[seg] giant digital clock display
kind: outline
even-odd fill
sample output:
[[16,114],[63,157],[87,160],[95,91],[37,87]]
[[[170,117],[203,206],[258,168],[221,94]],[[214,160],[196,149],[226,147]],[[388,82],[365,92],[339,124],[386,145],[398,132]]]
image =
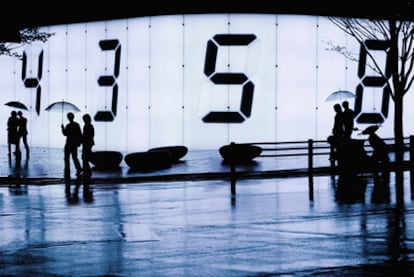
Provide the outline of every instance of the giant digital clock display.
[[[76,105],[80,111],[75,114],[75,120],[82,124],[82,115],[87,112],[92,116],[96,132],[95,150],[144,151],[148,148],[169,145],[185,145],[191,149],[215,149],[232,141],[238,142],[291,141],[313,139],[325,139],[330,135],[334,118],[333,103],[325,100],[328,95],[337,90],[348,90],[355,93],[356,98],[348,99],[357,114],[357,124],[382,124],[382,136],[392,136],[393,106],[386,78],[390,78],[388,67],[388,45],[386,41],[366,41],[367,48],[362,48],[353,38],[346,35],[325,17],[296,15],[242,14],[188,14],[182,15],[168,15],[40,27],[41,31],[53,34],[45,43],[36,42],[19,48],[21,58],[0,55],[0,102],[19,101],[29,107],[24,113],[28,119],[29,137],[31,146],[50,147],[62,147],[64,139],[60,132],[60,124],[66,122],[66,114],[44,110],[49,104],[63,100]],[[369,66],[369,52],[377,58],[387,75],[381,76]],[[0,124],[6,129],[7,118],[13,108],[2,104]],[[412,109],[405,109],[405,135],[413,132],[409,119],[414,116]],[[359,56],[357,62],[348,59],[337,50],[342,49]],[[409,92],[405,98],[405,106],[414,101]],[[0,140],[5,145],[8,136],[3,135]]]

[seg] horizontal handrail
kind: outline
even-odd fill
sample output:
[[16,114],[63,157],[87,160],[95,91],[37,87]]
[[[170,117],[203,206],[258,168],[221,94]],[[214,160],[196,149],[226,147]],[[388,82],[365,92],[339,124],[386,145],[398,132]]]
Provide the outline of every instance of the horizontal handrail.
[[[243,145],[252,145],[259,146],[262,150],[261,154],[257,157],[269,158],[273,157],[302,156],[308,156],[308,165],[307,172],[309,180],[309,194],[311,199],[313,199],[313,175],[317,170],[314,166],[313,157],[317,155],[329,155],[331,174],[335,174],[335,162],[333,145],[326,140],[317,140],[309,139],[306,141],[294,141],[272,142],[263,142],[239,143]],[[403,137],[404,150],[410,153],[408,162],[412,168],[411,160],[414,155],[414,136]],[[230,167],[231,185],[231,191],[232,195],[235,195],[236,189],[236,180],[237,176],[235,163],[232,163]],[[395,144],[394,142],[394,138],[382,138],[389,145],[391,150]],[[373,148],[368,144],[363,146],[366,153],[373,153]],[[273,148],[267,147],[261,147],[263,145],[266,146],[273,145]],[[323,150],[329,149],[329,151],[325,151]],[[272,152],[275,154],[268,154]]]
[[[241,143],[241,144],[261,146],[261,145],[268,146],[273,145],[273,148],[269,147],[262,147],[262,154],[259,155],[259,157],[275,157],[298,156],[304,156],[309,155],[309,140],[305,141],[290,141],[268,142],[261,142]],[[312,140],[312,151],[311,155],[329,155],[332,153],[330,151],[326,152],[320,152],[320,151],[332,148],[327,140]],[[391,148],[394,144],[394,138],[382,138]],[[410,137],[405,137],[403,138],[405,149],[408,150],[409,146],[409,141]],[[367,153],[371,153],[372,150],[369,144],[366,144],[367,150],[366,148]],[[269,154],[269,152],[276,152],[273,154]],[[295,153],[289,153],[293,151],[296,151]],[[304,150],[302,151],[297,151],[299,150]],[[388,143],[391,142],[391,144]]]

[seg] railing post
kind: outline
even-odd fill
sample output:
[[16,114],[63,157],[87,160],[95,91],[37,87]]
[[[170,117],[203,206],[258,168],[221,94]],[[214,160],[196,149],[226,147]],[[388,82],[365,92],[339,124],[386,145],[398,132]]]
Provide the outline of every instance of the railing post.
[[310,200],[313,200],[313,141],[314,140],[310,139],[308,141],[308,169],[309,187],[309,196]]
[[[231,189],[231,193],[232,197],[235,197],[236,193],[236,164],[235,166],[236,161],[232,159],[231,158],[230,165],[230,173]],[[233,142],[231,142],[231,145],[233,146],[236,144]]]
[[231,174],[230,172],[231,178],[230,176],[231,180],[231,195],[234,197],[236,193],[236,172],[235,168],[236,168],[234,161],[232,161],[230,166],[231,170]]

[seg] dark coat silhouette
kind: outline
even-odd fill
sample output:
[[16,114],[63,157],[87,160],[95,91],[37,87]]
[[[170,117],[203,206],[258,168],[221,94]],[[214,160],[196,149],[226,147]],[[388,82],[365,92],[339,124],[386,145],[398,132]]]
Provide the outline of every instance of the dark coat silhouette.
[[354,127],[354,119],[355,115],[353,110],[349,108],[349,103],[348,101],[344,101],[342,104],[343,108],[344,108],[343,115],[343,121],[344,135],[344,139],[351,139],[351,137]]
[[342,139],[344,134],[343,121],[343,114],[341,106],[339,104],[335,104],[334,107],[334,109],[336,113],[334,119],[334,123],[333,127],[332,132],[334,139],[335,143],[339,143]]
[[92,153],[92,148],[95,143],[94,140],[95,131],[94,133],[94,127],[91,122],[92,122],[92,120],[89,114],[85,114],[83,117],[84,124],[83,128],[82,137],[82,159],[84,175],[85,178],[89,178],[91,175],[91,170],[89,162],[90,162]]
[[19,141],[21,137],[22,141],[26,151],[26,158],[29,158],[30,149],[28,144],[27,137],[28,133],[27,126],[27,119],[24,117],[22,112],[20,111],[17,112],[18,118],[18,137]]
[[82,132],[80,126],[74,119],[74,114],[70,112],[67,115],[69,122],[66,126],[61,125],[62,133],[66,137],[66,141],[64,149],[64,158],[65,166],[64,170],[65,178],[70,178],[70,158],[71,156],[75,167],[77,171],[77,176],[80,176],[82,169],[78,157],[78,148],[82,141]]
[[375,132],[373,132],[369,134],[369,139],[368,137],[369,142],[373,149],[373,154],[372,158],[377,162],[384,164],[386,164],[390,161],[388,154],[388,146],[384,141],[384,140],[379,137]]
[[16,111],[12,111],[10,117],[8,118],[7,125],[7,129],[8,149],[8,154],[10,157],[11,153],[11,145],[14,144],[16,145],[16,155],[19,150],[19,148],[18,141],[19,143],[18,129],[19,121],[17,117],[17,113]]

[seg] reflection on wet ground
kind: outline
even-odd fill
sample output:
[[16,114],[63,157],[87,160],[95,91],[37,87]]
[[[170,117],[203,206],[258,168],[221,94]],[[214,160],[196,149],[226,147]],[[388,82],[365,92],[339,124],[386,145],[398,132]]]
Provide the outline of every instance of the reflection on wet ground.
[[308,178],[237,180],[237,195],[231,195],[230,181],[216,180],[138,183],[134,184],[92,184],[88,186],[74,181],[68,184],[42,185],[12,184],[0,187],[1,234],[0,251],[0,273],[4,275],[31,276],[235,276],[380,276],[384,273],[414,273],[414,232],[414,209],[411,197],[408,172],[406,172],[403,203],[397,205],[394,173],[376,178],[371,174],[342,179],[329,176],[314,177],[313,201],[309,196]]
[[[351,176],[314,176],[311,180],[306,176],[276,178],[210,178],[212,173],[228,172],[229,166],[222,164],[220,156],[214,151],[191,152],[182,162],[169,169],[142,173],[130,173],[124,164],[112,171],[93,172],[93,182],[86,184],[75,178],[66,183],[63,180],[63,153],[59,150],[33,149],[31,159],[17,163],[0,158],[0,275],[11,276],[320,276],[383,276],[414,273],[414,209],[409,171],[403,173],[404,184],[396,185],[394,173],[376,175],[367,173]],[[268,159],[242,166],[238,170],[264,172],[302,166],[302,160],[294,159]],[[170,176],[169,181],[145,180],[153,176]],[[200,174],[201,178],[190,179],[193,174]],[[329,161],[319,160],[321,164]]]
[[[197,150],[190,151],[177,163],[168,168],[150,171],[131,171],[123,160],[120,166],[109,170],[99,170],[93,167],[93,182],[102,181],[102,182],[124,180],[140,181],[161,179],[171,180],[178,179],[200,179],[217,178],[221,174],[230,172],[230,166],[224,163],[219,151],[211,150]],[[62,182],[63,174],[63,149],[33,148],[31,151],[30,161],[23,157],[20,161],[16,161],[15,156],[8,160],[6,154],[0,157],[0,181],[9,176],[12,177],[30,178],[31,181],[39,179],[46,183],[51,183]],[[283,171],[295,169],[307,169],[307,159],[303,156],[291,156],[282,158],[257,158],[250,163],[239,165],[237,167],[237,172],[253,172],[261,175],[270,172]],[[315,167],[328,166],[329,164],[328,156],[315,156]],[[0,146],[0,153],[6,153],[6,149]],[[72,177],[75,178],[74,168],[72,168]],[[124,157],[127,153],[123,153]]]

